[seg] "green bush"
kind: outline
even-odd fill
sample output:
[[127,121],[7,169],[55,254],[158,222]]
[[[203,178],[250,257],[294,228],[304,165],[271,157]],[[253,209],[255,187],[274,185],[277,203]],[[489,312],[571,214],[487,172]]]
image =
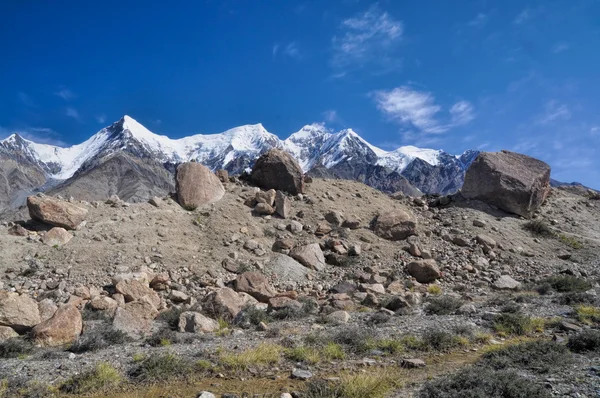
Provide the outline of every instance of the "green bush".
[[94,351],[106,348],[111,346],[123,344],[131,341],[131,338],[126,334],[107,325],[101,327],[91,328],[87,330],[80,336],[77,339],[68,350],[74,353],[80,353]]
[[72,394],[88,394],[93,393],[106,392],[117,387],[123,380],[121,375],[113,366],[108,363],[100,363],[92,370],[83,373],[70,379],[61,386],[61,391]]
[[422,342],[423,346],[426,350],[441,351],[448,351],[461,346],[468,344],[468,340],[463,337],[458,336],[452,333],[437,329],[433,329],[425,332],[422,337]]
[[444,295],[430,298],[427,306],[425,309],[426,313],[430,315],[449,315],[454,313],[465,303],[461,299],[451,296]]
[[551,341],[533,341],[512,345],[485,353],[480,360],[481,364],[485,365],[497,370],[506,369],[525,369],[537,373],[546,373],[554,368],[563,366],[572,362],[572,358],[571,354],[565,346]]
[[534,329],[534,324],[531,318],[520,313],[501,313],[494,318],[494,328],[498,333],[506,336],[509,335],[513,335],[522,336],[530,334]]
[[557,292],[563,293],[564,292],[584,292],[591,289],[592,285],[590,282],[582,278],[570,275],[554,275],[543,282],[549,284],[552,289]]
[[15,337],[17,338],[12,338],[0,343],[0,358],[16,358],[21,356],[26,355],[32,352],[34,348],[30,341],[25,339],[21,337]]
[[571,351],[578,353],[588,352],[595,351],[600,351],[600,331],[596,330],[585,330],[575,335],[570,336],[567,346]]
[[524,224],[523,227],[526,231],[527,230],[533,234],[538,236],[549,237],[553,237],[555,234],[548,224],[541,220],[531,220]]
[[135,381],[143,383],[154,383],[167,381],[173,379],[177,379],[185,377],[193,372],[193,363],[170,353],[158,354],[151,355],[144,359],[139,364],[130,374],[131,378]]
[[425,384],[418,394],[418,398],[550,398],[551,394],[542,386],[535,383],[521,376],[513,371],[496,371],[490,368],[472,367],[468,367],[455,374],[446,376],[436,380],[431,381]]

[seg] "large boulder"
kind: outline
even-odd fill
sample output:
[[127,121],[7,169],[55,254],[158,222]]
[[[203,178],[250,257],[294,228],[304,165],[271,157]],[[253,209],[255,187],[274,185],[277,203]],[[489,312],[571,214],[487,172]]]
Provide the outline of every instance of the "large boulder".
[[397,209],[385,212],[379,215],[375,220],[373,224],[373,229],[376,234],[382,238],[394,241],[405,239],[412,235],[416,235],[416,227],[417,225],[415,217],[407,211]]
[[225,190],[219,178],[206,167],[197,162],[189,162],[178,165],[176,176],[176,190],[178,200],[181,206],[188,210],[193,210],[200,206],[218,201],[224,196]]
[[203,300],[202,308],[207,312],[216,318],[220,317],[228,319],[234,319],[247,303],[243,296],[242,296],[230,288],[224,287],[226,288],[220,288],[208,294]]
[[441,273],[437,265],[435,260],[431,259],[427,259],[423,260],[417,260],[410,262],[407,266],[407,272],[412,276],[420,283],[429,283],[433,282],[441,277]]
[[0,326],[7,326],[12,328],[18,332],[25,332],[41,322],[38,306],[36,301],[26,295],[22,295],[12,292],[0,291]]
[[245,272],[235,278],[234,286],[236,291],[246,293],[250,295],[260,302],[267,303],[270,298],[276,295],[276,290],[271,285],[265,276],[256,272]]
[[178,326],[178,331],[183,333],[185,332],[194,333],[213,332],[219,329],[219,325],[218,322],[201,314],[201,313],[190,311],[186,311],[181,314],[179,319]]
[[304,192],[304,179],[302,169],[296,160],[288,153],[277,149],[272,149],[261,156],[256,162],[253,168],[250,178],[251,182],[260,187],[266,189],[272,189],[284,191],[294,195]]
[[311,269],[318,271],[324,271],[326,263],[324,255],[318,243],[313,243],[306,245],[302,246],[298,246],[291,250],[290,256],[299,262],[303,265]]
[[467,171],[461,193],[466,199],[477,199],[497,207],[507,212],[530,218],[545,200],[550,190],[550,166],[542,161],[525,155],[503,150],[499,152],[482,152],[471,165]]
[[83,323],[81,313],[74,305],[67,304],[58,308],[54,315],[49,319],[35,326],[32,331],[32,337],[36,344],[43,346],[61,346],[70,344],[75,341],[82,331]]
[[65,201],[42,195],[37,195],[27,197],[27,204],[29,212],[31,218],[57,227],[61,227],[67,229],[76,229],[85,219],[89,210]]
[[151,328],[153,320],[157,317],[159,313],[152,303],[145,298],[141,300],[129,302],[117,308],[113,320],[113,328],[122,332],[135,339],[141,338],[149,332]]
[[292,258],[286,255],[277,253],[273,253],[270,260],[265,265],[263,271],[265,273],[273,276],[279,281],[284,282],[289,281],[295,283],[301,283],[306,281],[309,270],[304,266]]

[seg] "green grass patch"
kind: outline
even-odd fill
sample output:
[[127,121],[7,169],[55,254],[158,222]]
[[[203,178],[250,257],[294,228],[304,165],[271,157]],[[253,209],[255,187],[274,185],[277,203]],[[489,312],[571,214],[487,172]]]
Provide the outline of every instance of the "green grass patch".
[[512,336],[524,336],[532,334],[534,331],[539,330],[540,323],[539,320],[534,321],[531,317],[520,313],[501,313],[496,316],[494,320],[494,328],[497,333],[503,337]]
[[576,239],[576,238],[562,234],[557,238],[561,241],[561,242],[571,248],[576,250],[581,249],[584,247],[583,243]]
[[226,351],[221,351],[219,354],[219,361],[224,367],[235,370],[246,370],[250,367],[261,366],[273,366],[279,363],[281,358],[281,354],[283,351],[283,347],[273,344],[268,344],[264,343],[254,348],[240,352]]
[[575,309],[576,318],[581,322],[587,324],[592,324],[600,322],[600,308],[594,306],[582,305],[577,305]]
[[105,393],[114,389],[122,383],[123,378],[116,368],[108,363],[103,362],[96,365],[94,369],[90,370],[72,378],[66,382],[60,387],[61,391],[72,394]]

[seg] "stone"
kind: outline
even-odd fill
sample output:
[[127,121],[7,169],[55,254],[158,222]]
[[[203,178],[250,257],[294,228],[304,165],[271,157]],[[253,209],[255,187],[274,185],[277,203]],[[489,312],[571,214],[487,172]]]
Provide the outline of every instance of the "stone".
[[303,265],[311,269],[318,271],[323,271],[325,268],[325,258],[321,249],[318,243],[313,243],[307,245],[294,247],[290,252],[290,256],[299,262]]
[[172,290],[169,296],[169,299],[174,303],[183,303],[189,300],[190,299],[188,295],[181,291],[176,290]]
[[412,276],[420,283],[429,283],[433,282],[441,277],[441,273],[439,269],[435,260],[431,259],[423,259],[410,262],[407,266],[407,272]]
[[384,308],[395,312],[401,309],[410,307],[410,304],[404,297],[400,296],[395,296],[388,300]]
[[0,326],[7,326],[13,328],[16,332],[21,333],[25,332],[41,322],[41,320],[37,302],[28,296],[12,292],[0,291]]
[[80,311],[73,305],[67,304],[58,308],[54,315],[49,319],[35,326],[32,330],[32,338],[37,345],[54,347],[68,345],[74,342],[81,333],[83,326],[83,321]]
[[469,246],[470,242],[469,240],[463,237],[459,236],[455,236],[452,240],[452,242],[458,246],[464,247]]
[[338,211],[331,211],[327,213],[324,215],[326,221],[335,226],[340,226],[342,223],[344,219],[343,215]]
[[348,323],[349,319],[350,321],[350,316],[348,312],[341,310],[339,311],[335,311],[325,316],[326,322],[339,325]]
[[45,299],[37,303],[41,322],[43,322],[51,318],[56,312],[58,308],[58,307],[54,302],[52,299]]
[[382,238],[394,241],[405,239],[412,235],[416,235],[416,228],[417,224],[414,216],[403,210],[391,210],[393,211],[388,211],[381,214],[377,217],[374,223],[373,229],[375,233]]
[[55,247],[59,247],[64,245],[68,243],[73,237],[67,230],[61,227],[55,227],[46,232],[42,237],[42,242],[49,246]]
[[562,320],[559,325],[560,329],[561,329],[567,332],[579,332],[583,329],[578,325]]
[[197,396],[196,398],[216,398],[216,397],[213,393],[206,391],[201,391]]
[[300,222],[293,220],[289,223],[291,224],[288,224],[287,229],[294,234],[297,234],[303,231],[303,226]]
[[72,230],[77,228],[86,218],[88,210],[68,202],[42,195],[36,195],[27,197],[27,205],[29,212],[31,218],[54,226]]
[[105,296],[99,296],[92,299],[88,304],[90,308],[96,311],[103,311],[112,316],[118,306],[118,304],[116,300],[112,298]]
[[152,303],[145,298],[127,303],[126,303],[116,309],[112,324],[114,329],[122,332],[135,339],[138,339],[148,334],[151,328],[153,320],[157,317],[159,313]]
[[403,359],[401,363],[402,367],[411,369],[414,368],[421,368],[426,367],[426,363],[421,359]]
[[362,250],[361,245],[357,244],[349,247],[348,252],[349,255],[352,256],[359,256],[362,252]]
[[203,305],[202,306],[205,311],[216,318],[221,317],[228,319],[234,319],[243,308],[245,305],[245,300],[232,289],[227,287],[222,287],[208,294],[202,301]]
[[271,285],[265,276],[256,272],[245,272],[239,275],[238,275],[234,282],[234,287],[236,291],[249,294],[260,302],[267,303],[270,298],[276,295],[276,290]]
[[483,221],[478,219],[474,219],[476,220],[473,220],[473,226],[480,227],[482,228],[486,226],[486,223]]
[[318,236],[324,236],[328,234],[332,231],[332,229],[331,225],[327,222],[322,222],[317,225],[317,229],[315,231],[315,235]]
[[9,235],[18,236],[27,236],[29,235],[29,231],[22,226],[18,224],[16,224],[9,228],[8,233]]
[[335,294],[340,293],[344,293],[349,294],[354,292],[357,290],[357,286],[353,283],[349,281],[340,281],[334,286],[330,289],[330,292]]
[[275,199],[275,210],[277,214],[281,217],[285,219],[291,217],[292,213],[292,203],[290,199],[281,191],[277,191]]
[[201,313],[191,311],[187,311],[180,314],[178,325],[178,331],[182,333],[186,332],[191,333],[196,333],[213,332],[219,329],[219,325],[218,322],[201,314]]
[[221,183],[225,184],[229,182],[229,175],[227,170],[222,169],[215,171],[215,174],[220,181]]
[[352,229],[350,230],[354,230],[360,228],[360,222],[358,219],[352,218],[347,218],[349,219],[345,219],[342,223],[342,227]]
[[569,260],[572,256],[572,254],[566,251],[560,251],[557,255],[558,258],[564,260]]
[[294,245],[294,241],[291,239],[279,239],[274,242],[272,249],[275,252],[280,252],[284,250],[290,250],[292,249]]
[[15,330],[7,326],[0,326],[0,342],[3,342],[12,338],[18,337],[19,335]]
[[274,213],[275,211],[272,206],[266,203],[258,203],[254,208],[254,210],[257,214],[262,215],[270,215]]
[[277,296],[270,299],[268,303],[269,309],[276,311],[286,309],[296,310],[300,310],[303,308],[303,304],[295,300],[288,297],[282,296]]
[[216,202],[224,196],[225,190],[219,178],[206,167],[196,162],[181,163],[177,168],[176,177],[176,189],[178,201],[182,207],[188,210],[193,210],[204,205]]
[[303,171],[299,164],[289,153],[276,149],[272,149],[257,159],[250,176],[250,181],[256,185],[264,189],[271,189],[280,190],[295,195],[304,193],[304,178]]
[[480,244],[484,246],[486,246],[490,249],[491,249],[495,248],[497,244],[495,240],[492,238],[488,236],[483,234],[480,234],[476,236],[476,241]]
[[265,263],[263,271],[266,275],[270,275],[279,281],[291,281],[295,283],[301,283],[306,282],[309,271],[307,268],[289,256],[277,253],[273,253],[270,260],[266,263]]
[[126,303],[133,301],[140,300],[143,298],[147,298],[152,305],[156,308],[160,307],[161,300],[159,295],[152,289],[138,280],[123,280],[116,284],[115,289],[116,291],[124,296]]
[[149,285],[152,289],[157,290],[166,290],[169,284],[169,278],[168,274],[164,273],[165,274],[158,274],[154,276]]
[[256,192],[255,199],[258,204],[263,203],[267,204],[272,207],[273,206],[275,202],[276,192],[274,189],[271,189],[267,191],[260,191]]
[[538,210],[550,192],[550,166],[544,162],[525,155],[503,150],[499,152],[481,152],[466,172],[464,182],[461,191],[462,196],[468,199],[477,199],[497,207],[502,210],[528,218],[532,217],[534,212]]
[[307,380],[313,377],[313,375],[310,371],[301,369],[293,369],[291,376],[293,378],[291,379]]
[[521,285],[521,283],[517,281],[514,280],[514,279],[507,275],[502,275],[501,277],[494,282],[493,287],[497,289],[504,290],[514,290],[518,289]]
[[159,197],[154,196],[148,200],[148,203],[155,207],[160,207],[162,201],[161,200]]

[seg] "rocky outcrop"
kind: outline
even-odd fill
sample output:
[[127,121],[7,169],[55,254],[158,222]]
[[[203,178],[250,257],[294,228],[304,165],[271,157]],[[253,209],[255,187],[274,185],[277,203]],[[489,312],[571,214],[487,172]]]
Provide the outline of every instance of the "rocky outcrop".
[[19,333],[24,332],[41,322],[38,306],[36,301],[26,295],[21,295],[12,292],[0,291],[0,326],[7,326],[12,328]]
[[75,229],[85,220],[88,210],[68,202],[47,196],[41,195],[27,197],[27,204],[29,212],[31,218],[57,227],[61,227],[67,229]]
[[280,190],[294,195],[304,192],[304,179],[302,169],[298,163],[289,153],[276,149],[272,149],[260,157],[256,162],[252,170],[250,178],[251,182],[262,188]]
[[525,155],[507,151],[480,153],[467,171],[461,193],[466,199],[476,199],[495,206],[504,211],[530,218],[545,200],[550,190],[550,166],[544,162]]
[[405,239],[412,235],[416,235],[416,220],[413,215],[406,211],[402,210],[393,210],[381,214],[374,220],[373,227],[374,232],[379,236],[385,239],[391,240],[393,241]]
[[188,210],[193,210],[200,206],[212,203],[221,199],[225,192],[224,188],[219,178],[206,167],[196,162],[182,163],[177,169],[176,184],[177,198],[182,207]]
[[60,346],[67,345],[75,341],[82,331],[83,324],[82,317],[79,311],[74,305],[67,304],[58,308],[54,315],[49,319],[35,326],[32,331],[32,337],[36,344],[43,346]]

